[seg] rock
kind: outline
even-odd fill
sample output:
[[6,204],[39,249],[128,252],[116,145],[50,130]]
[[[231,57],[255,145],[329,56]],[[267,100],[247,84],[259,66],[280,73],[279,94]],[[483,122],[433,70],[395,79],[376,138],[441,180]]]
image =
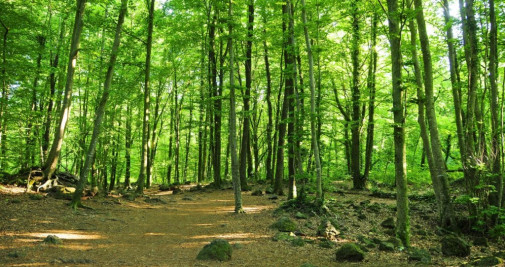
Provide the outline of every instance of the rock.
[[381,223],[381,226],[387,229],[394,229],[395,227],[395,221],[393,217],[390,217],[388,218]]
[[473,245],[478,246],[488,247],[489,246],[487,238],[483,236],[478,236],[480,237],[475,237],[473,241]]
[[442,248],[442,253],[446,256],[450,256],[465,257],[469,255],[470,255],[470,245],[464,240],[456,236],[446,236],[441,240]]
[[379,244],[379,250],[384,251],[394,251],[395,249],[395,248],[394,244],[386,241],[384,241]]
[[231,259],[232,253],[232,248],[228,241],[221,239],[216,239],[211,242],[211,243],[204,246],[197,256],[198,261],[199,260],[212,260],[227,261]]
[[49,235],[42,241],[46,244],[55,245],[59,245],[63,243],[63,242],[58,236],[54,235]]
[[341,262],[345,261],[356,262],[363,261],[365,257],[365,254],[357,244],[353,243],[347,243],[339,248],[336,252],[335,254],[336,258],[337,261]]
[[49,189],[49,191],[48,195],[49,195],[57,199],[70,200],[72,200],[73,194],[75,192],[75,188],[71,187],[67,187],[59,185],[56,186]]
[[277,200],[278,198],[278,196],[276,195],[274,195],[267,198],[270,200]]
[[493,256],[489,256],[481,258],[475,260],[470,263],[471,266],[495,266],[499,265],[502,266],[503,262],[503,261],[501,258]]
[[296,236],[292,233],[282,232],[277,232],[275,236],[272,237],[272,240],[275,241],[290,241],[294,239],[295,237]]
[[337,235],[341,234],[340,233],[331,222],[330,220],[324,219],[318,228],[317,235],[320,236],[324,237],[327,239],[335,239]]
[[425,264],[430,264],[431,262],[431,256],[429,252],[423,249],[415,248],[413,247],[408,250],[408,260],[409,262],[413,261],[417,261],[422,263]]
[[175,188],[172,188],[172,194],[176,195],[174,194],[179,194],[183,192],[181,188],[177,187],[173,187]]
[[262,196],[263,194],[262,190],[260,189],[258,189],[254,191],[250,194],[253,196]]
[[297,227],[296,223],[287,217],[281,217],[278,221],[271,225],[271,227],[278,230],[282,232],[292,232],[296,231],[298,227]]
[[306,219],[309,217],[305,214],[300,212],[296,212],[295,217],[297,219]]

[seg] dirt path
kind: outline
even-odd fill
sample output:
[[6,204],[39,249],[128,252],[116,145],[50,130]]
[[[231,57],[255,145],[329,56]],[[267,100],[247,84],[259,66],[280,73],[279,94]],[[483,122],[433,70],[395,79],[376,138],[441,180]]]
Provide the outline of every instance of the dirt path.
[[[246,214],[238,215],[233,214],[233,196],[231,190],[217,190],[210,192],[188,192],[178,195],[155,195],[155,191],[148,192],[154,198],[159,199],[165,203],[147,203],[140,198],[133,202],[118,198],[97,198],[84,202],[94,210],[71,211],[66,201],[47,198],[40,200],[30,200],[27,195],[0,195],[1,206],[0,211],[0,265],[17,266],[73,265],[90,266],[298,266],[307,262],[318,265],[329,265],[333,257],[329,250],[320,248],[314,245],[297,248],[285,242],[275,242],[270,239],[276,232],[268,228],[275,220],[272,213],[277,204],[265,197],[255,197],[244,193],[244,199]],[[222,238],[231,242],[235,247],[231,262],[218,262],[196,261],[196,256],[201,248],[215,238]],[[41,241],[49,234],[57,235],[64,241],[62,246],[43,245]]]

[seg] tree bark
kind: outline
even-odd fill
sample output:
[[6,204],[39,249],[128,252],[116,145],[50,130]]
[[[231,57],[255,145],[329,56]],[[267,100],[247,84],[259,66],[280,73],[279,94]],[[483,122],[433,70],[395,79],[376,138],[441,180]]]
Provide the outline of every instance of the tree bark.
[[232,178],[234,190],[235,208],[235,213],[244,213],[242,206],[241,190],[241,186],[239,172],[239,162],[237,156],[236,126],[235,96],[234,73],[233,67],[234,67],[233,35],[233,24],[232,1],[230,0],[228,13],[229,19],[228,26],[229,34],[228,39],[229,57],[230,79],[230,103],[229,126],[229,136],[231,159]]
[[109,96],[115,65],[120,43],[122,25],[123,25],[125,16],[127,11],[127,0],[122,0],[121,7],[116,28],[116,31],[108,66],[101,98],[95,113],[95,119],[92,137],[90,141],[90,144],[86,154],[85,162],[80,174],[80,178],[72,199],[72,207],[75,209],[81,204],[80,201],[89,172],[90,168],[95,156],[96,145],[99,137],[107,103]]
[[139,177],[137,182],[137,186],[136,193],[143,194],[146,176],[146,172],[148,167],[149,143],[150,135],[149,131],[150,95],[150,89],[149,85],[150,75],[151,60],[152,42],[153,24],[154,16],[154,8],[155,0],[151,0],[150,5],[147,0],[148,5],[147,6],[149,11],[148,20],[148,33],[146,47],[145,77],[144,84],[144,108],[143,121],[142,136],[141,163]]
[[407,186],[405,132],[405,104],[404,100],[405,94],[402,84],[402,69],[401,40],[400,11],[398,8],[398,0],[387,0],[389,28],[389,39],[391,52],[393,99],[394,132],[395,164],[395,176],[397,191],[397,214],[396,233],[405,247],[410,247],[410,233],[409,212]]
[[67,77],[60,119],[59,126],[55,133],[55,137],[52,144],[50,152],[43,168],[45,177],[50,179],[55,171],[59,161],[59,158],[63,142],[65,131],[70,114],[73,82],[74,74],[77,60],[77,56],[79,51],[80,39],[83,26],[83,17],[85,8],[86,0],[77,0],[77,5],[72,36],[68,67],[67,68]]

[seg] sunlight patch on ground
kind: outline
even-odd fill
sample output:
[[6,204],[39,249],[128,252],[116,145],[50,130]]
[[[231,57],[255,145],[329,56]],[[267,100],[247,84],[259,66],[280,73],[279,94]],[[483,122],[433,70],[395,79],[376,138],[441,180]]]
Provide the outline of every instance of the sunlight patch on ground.
[[205,235],[200,235],[191,237],[191,239],[209,239],[213,238],[232,239],[256,239],[270,237],[267,235],[259,235],[251,233],[227,233],[225,234]]
[[47,266],[50,264],[46,263],[23,263],[21,264],[12,264],[7,266]]
[[85,239],[83,240],[92,239],[101,239],[105,238],[103,236],[96,233],[91,233],[78,231],[68,230],[52,230],[47,232],[29,233],[16,233],[8,232],[3,234],[3,235],[10,236],[31,237],[40,238],[45,238],[49,235],[55,235],[62,239],[74,240],[79,239]]
[[149,233],[145,233],[144,236],[164,236],[167,234],[163,233],[157,233],[151,232]]
[[209,200],[209,202],[233,202],[233,200],[225,200],[221,199],[217,199],[215,200]]
[[191,225],[202,227],[209,227],[215,225],[213,224],[204,223],[202,224],[193,224]]
[[87,243],[85,244],[65,244],[64,247],[66,249],[82,251],[83,250],[97,249],[101,249],[110,247],[110,245],[91,244]]

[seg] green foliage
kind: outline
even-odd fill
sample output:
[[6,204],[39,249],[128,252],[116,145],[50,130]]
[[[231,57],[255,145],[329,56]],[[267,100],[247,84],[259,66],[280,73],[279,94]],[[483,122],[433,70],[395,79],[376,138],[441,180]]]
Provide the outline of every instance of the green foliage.
[[204,247],[199,253],[196,258],[199,260],[210,260],[227,261],[231,260],[232,252],[232,248],[228,241],[221,239],[215,239],[217,240],[213,240],[210,244],[205,245]]

